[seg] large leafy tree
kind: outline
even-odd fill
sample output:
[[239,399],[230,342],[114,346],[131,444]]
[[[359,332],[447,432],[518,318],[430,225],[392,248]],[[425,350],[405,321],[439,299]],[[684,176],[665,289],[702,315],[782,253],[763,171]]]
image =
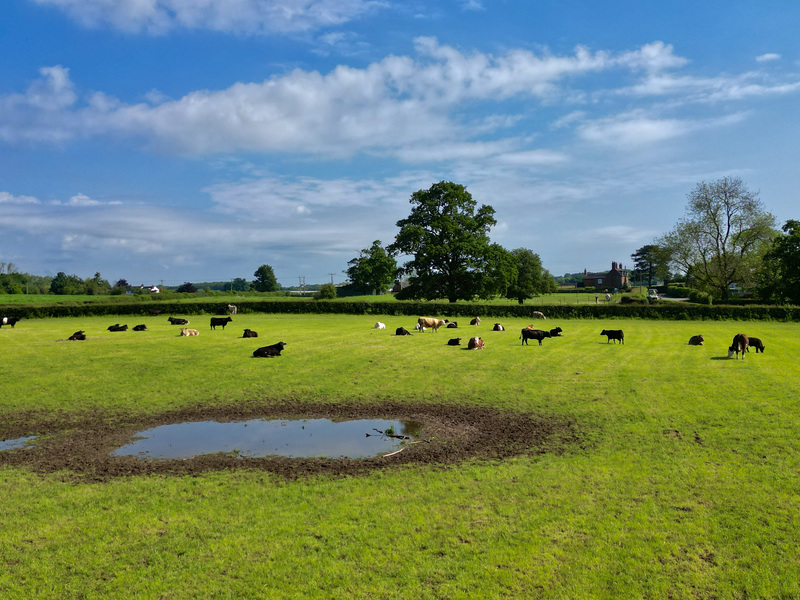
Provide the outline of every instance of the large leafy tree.
[[765,256],[763,264],[761,284],[759,288],[759,294],[763,299],[780,303],[788,302],[794,304],[800,304],[800,221],[794,220],[788,220],[782,227],[783,234],[777,236],[773,239],[771,247]]
[[73,295],[83,293],[83,282],[77,275],[67,275],[63,272],[58,272],[51,282],[49,289],[49,293],[59,295]]
[[451,182],[441,181],[428,189],[415,191],[411,197],[412,210],[408,217],[396,222],[400,230],[393,243],[389,247],[389,252],[404,254],[413,258],[403,266],[403,272],[410,275],[409,286],[404,292],[404,296],[421,299],[447,298],[451,304],[461,299],[469,300],[486,292],[486,269],[490,259],[490,241],[488,235],[490,228],[496,224],[493,207],[485,205],[476,208],[476,203],[464,186]]
[[529,299],[542,294],[553,292],[557,287],[555,280],[547,270],[543,269],[539,255],[526,248],[516,248],[510,253],[516,264],[517,278],[507,290],[504,296],[510,299],[516,299],[519,304],[523,304],[525,299]]
[[256,291],[263,292],[267,292],[276,291],[280,289],[278,282],[273,269],[270,265],[264,264],[259,267],[254,273],[255,280],[254,280],[253,285]]
[[395,258],[382,247],[380,240],[375,240],[370,248],[360,250],[359,257],[353,259],[348,262],[349,268],[345,271],[351,283],[358,288],[368,289],[375,294],[385,293],[395,281],[399,273],[399,269]]
[[685,217],[680,220],[673,230],[659,240],[658,244],[668,249],[671,261],[678,269],[691,276],[693,285],[724,301],[728,299],[730,284],[735,283],[745,286],[751,283],[770,239],[774,234],[774,217],[764,209],[757,193],[750,191],[739,177],[726,177],[711,183],[701,182],[688,195],[688,203]]

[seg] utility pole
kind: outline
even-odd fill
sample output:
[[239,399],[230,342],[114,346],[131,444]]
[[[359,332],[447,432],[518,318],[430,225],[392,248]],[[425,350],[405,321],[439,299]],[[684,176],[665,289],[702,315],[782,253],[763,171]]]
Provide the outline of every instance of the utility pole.
[[299,286],[301,289],[301,296],[305,296],[305,276],[300,276],[298,277],[299,281]]
[[332,273],[329,273],[329,274],[331,278],[331,283],[333,286],[334,282],[334,275],[336,274]]

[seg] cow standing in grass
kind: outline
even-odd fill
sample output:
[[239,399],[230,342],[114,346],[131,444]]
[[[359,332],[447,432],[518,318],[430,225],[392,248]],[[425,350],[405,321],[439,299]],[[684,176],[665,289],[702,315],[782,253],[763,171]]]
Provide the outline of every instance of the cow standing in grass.
[[617,340],[622,344],[624,344],[624,335],[623,330],[603,330],[600,335],[607,335],[607,344],[613,339],[616,345]]

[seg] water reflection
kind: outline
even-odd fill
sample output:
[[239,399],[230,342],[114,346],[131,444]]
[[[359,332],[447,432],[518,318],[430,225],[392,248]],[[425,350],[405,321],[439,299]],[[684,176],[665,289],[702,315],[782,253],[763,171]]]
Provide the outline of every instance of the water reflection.
[[328,419],[280,420],[256,419],[240,422],[221,423],[214,421],[190,422],[156,427],[136,434],[138,440],[112,452],[112,456],[137,456],[150,459],[179,459],[214,453],[231,453],[244,457],[280,456],[298,458],[324,457],[329,458],[367,458],[398,450],[408,441],[379,434],[378,431],[406,436],[412,440],[418,437],[422,424],[410,421],[373,420],[332,421]]
[[28,436],[24,437],[15,439],[0,441],[0,451],[7,450],[19,449],[27,447],[31,445],[30,442],[35,439],[36,436]]

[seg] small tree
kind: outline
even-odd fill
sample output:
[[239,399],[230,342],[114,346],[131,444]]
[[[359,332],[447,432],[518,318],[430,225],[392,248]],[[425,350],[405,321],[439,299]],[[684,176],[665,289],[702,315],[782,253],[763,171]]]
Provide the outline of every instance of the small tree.
[[320,286],[319,290],[315,293],[314,298],[317,300],[326,300],[335,299],[337,295],[336,287],[330,283],[325,283]]
[[254,279],[253,286],[257,292],[270,292],[279,290],[280,288],[275,275],[273,269],[270,265],[264,264],[259,267],[254,273],[255,281]]
[[517,280],[508,289],[505,297],[517,300],[519,304],[523,304],[525,299],[529,299],[539,295],[553,291],[558,287],[550,273],[543,269],[540,257],[531,250],[524,248],[517,248],[511,252],[516,262],[518,275]]
[[349,267],[345,272],[352,284],[358,288],[368,289],[374,294],[380,294],[386,292],[393,284],[400,272],[395,259],[381,246],[381,240],[375,240],[370,248],[360,250],[360,256],[349,261]]
[[190,282],[186,282],[176,288],[176,292],[183,293],[196,293],[197,291],[196,286]]

